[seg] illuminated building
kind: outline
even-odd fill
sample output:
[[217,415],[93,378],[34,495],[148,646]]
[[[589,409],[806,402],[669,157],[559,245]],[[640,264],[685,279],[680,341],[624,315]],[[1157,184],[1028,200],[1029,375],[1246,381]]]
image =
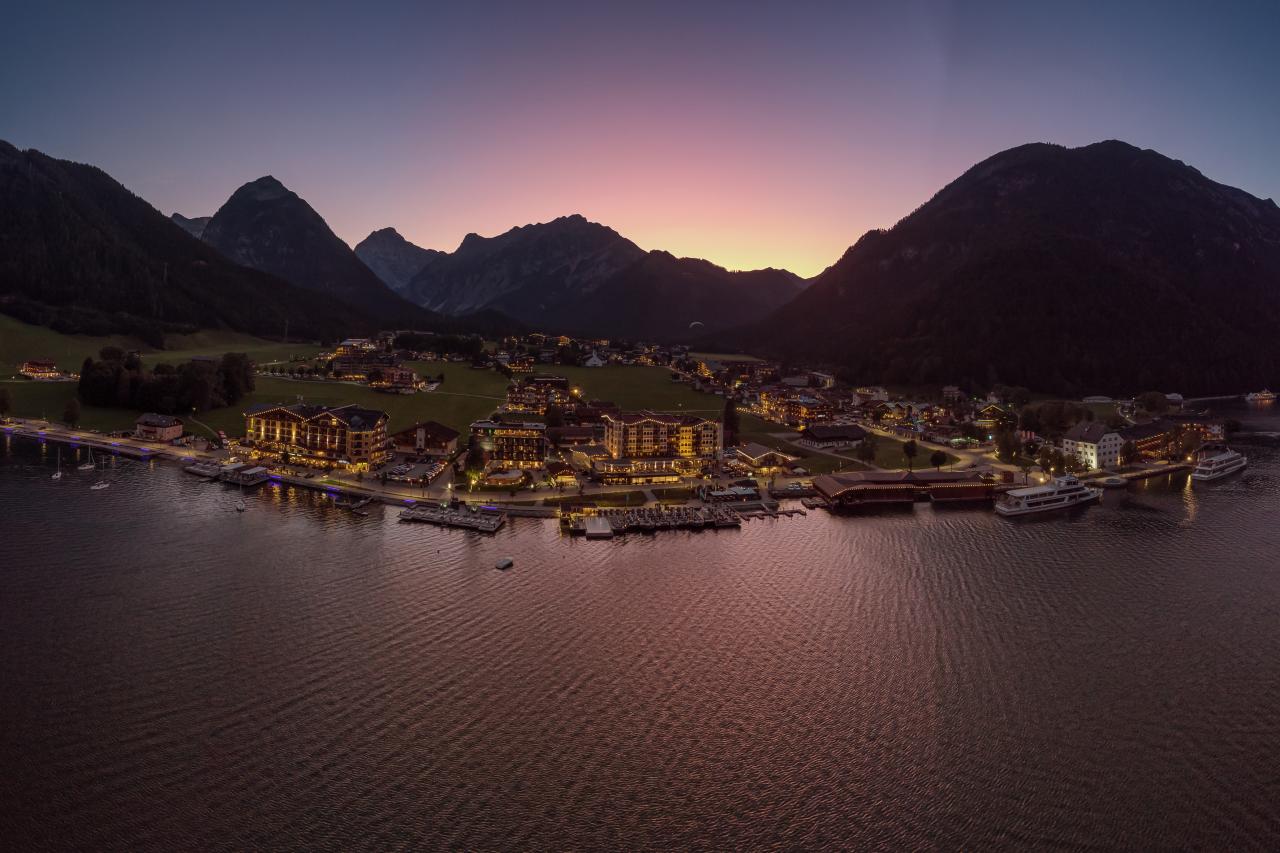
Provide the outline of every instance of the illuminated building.
[[337,407],[304,404],[286,405],[263,404],[246,411],[246,442],[253,457],[283,460],[287,456],[289,463],[322,467],[342,467],[352,471],[367,471],[388,461],[390,454],[387,432],[388,414],[352,405]]
[[56,363],[51,360],[36,359],[26,361],[20,366],[19,373],[27,378],[39,380],[63,379],[63,375],[58,369]]
[[181,437],[184,431],[183,422],[179,419],[172,416],[152,413],[147,413],[138,417],[135,423],[135,437],[144,440],[163,442],[168,442]]
[[539,422],[506,422],[499,420],[485,420],[471,423],[472,440],[477,442],[486,455],[486,467],[497,468],[538,469],[544,467],[547,453],[546,424]]
[[1090,470],[1104,468],[1112,468],[1118,465],[1121,451],[1124,441],[1120,434],[1108,428],[1105,424],[1095,421],[1080,421],[1071,427],[1063,436],[1062,448],[1065,455],[1076,458]]
[[683,475],[694,475],[702,473],[719,458],[723,445],[721,424],[717,421],[694,416],[640,411],[604,415],[605,446],[610,458],[596,462],[595,469],[605,482],[665,482],[677,479]]
[[508,388],[506,410],[513,412],[523,412],[545,416],[548,407],[557,407],[564,408],[573,404],[577,398],[577,394],[566,377],[552,375],[541,374],[530,376],[514,383]]

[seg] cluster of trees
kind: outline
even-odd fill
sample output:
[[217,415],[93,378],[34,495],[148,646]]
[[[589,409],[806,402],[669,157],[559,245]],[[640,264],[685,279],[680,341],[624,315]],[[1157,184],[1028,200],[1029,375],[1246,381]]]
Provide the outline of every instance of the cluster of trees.
[[78,391],[79,400],[89,405],[125,408],[169,414],[185,414],[193,411],[203,411],[235,404],[254,388],[253,365],[245,353],[226,353],[217,361],[191,361],[180,365],[158,364],[151,370],[144,367],[140,355],[115,347],[105,347],[99,353],[99,360],[87,357],[82,365]]
[[397,335],[393,342],[393,348],[421,352],[431,352],[441,356],[461,354],[474,359],[484,352],[483,338],[475,335],[430,334],[413,332],[405,332]]

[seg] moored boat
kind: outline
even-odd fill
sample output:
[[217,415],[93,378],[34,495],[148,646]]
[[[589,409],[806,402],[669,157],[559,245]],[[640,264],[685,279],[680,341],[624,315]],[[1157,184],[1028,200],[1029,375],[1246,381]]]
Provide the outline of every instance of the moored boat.
[[1048,484],[1009,491],[1002,495],[995,504],[995,511],[1004,516],[1011,517],[1063,509],[1098,500],[1103,490],[1083,485],[1074,475],[1064,475],[1052,479]]
[[1241,454],[1222,445],[1203,449],[1191,476],[1193,480],[1203,482],[1216,480],[1242,470],[1247,466],[1249,460]]
[[1275,392],[1273,392],[1268,389],[1263,389],[1262,391],[1249,393],[1245,395],[1245,400],[1253,402],[1270,402],[1276,400],[1277,396]]

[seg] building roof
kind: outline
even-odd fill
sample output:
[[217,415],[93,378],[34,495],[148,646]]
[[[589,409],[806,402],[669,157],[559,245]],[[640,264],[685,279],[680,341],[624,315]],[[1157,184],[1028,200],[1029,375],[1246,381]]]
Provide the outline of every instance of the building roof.
[[452,428],[438,422],[431,420],[417,423],[407,428],[400,430],[393,434],[397,437],[416,433],[420,429],[425,430],[425,437],[432,441],[446,443],[459,437],[460,433]]
[[1120,434],[1124,439],[1136,441],[1161,436],[1168,431],[1169,425],[1162,421],[1152,421],[1145,423],[1132,425],[1121,430]]
[[895,472],[884,471],[841,474],[820,475],[814,478],[814,488],[825,497],[832,498],[849,491],[867,487],[900,485],[907,486],[924,486],[936,484],[959,483],[981,483],[981,478],[977,473],[968,471],[929,471]]
[[137,418],[136,424],[144,426],[148,426],[161,428],[178,426],[182,426],[182,421],[178,418],[173,416],[153,413],[145,413]]
[[866,437],[867,433],[865,429],[855,424],[833,425],[820,424],[807,426],[802,432],[802,437],[816,441],[850,440],[859,441]]
[[299,403],[294,405],[274,404],[256,404],[245,411],[244,415],[258,415],[277,410],[287,413],[301,420],[317,420],[324,417],[335,418],[352,429],[361,430],[375,426],[380,421],[386,421],[390,417],[384,412],[365,408],[352,404],[336,407]]
[[1079,421],[1070,428],[1065,434],[1064,439],[1091,444],[1097,444],[1107,434],[1116,432],[1105,424],[1097,421]]
[[756,462],[768,456],[772,455],[789,460],[795,460],[797,457],[754,442],[749,442],[735,448],[739,455],[751,461]]
[[647,420],[672,425],[697,425],[705,423],[712,423],[716,421],[688,414],[666,413],[655,412],[650,410],[632,411],[634,412],[605,413],[603,418],[627,424],[637,424]]

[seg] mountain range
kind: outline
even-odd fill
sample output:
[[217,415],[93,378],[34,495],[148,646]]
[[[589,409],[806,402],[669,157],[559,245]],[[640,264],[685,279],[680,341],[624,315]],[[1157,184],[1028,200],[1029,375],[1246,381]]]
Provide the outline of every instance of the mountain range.
[[406,241],[390,228],[375,232],[357,246],[357,253],[397,292],[432,310],[451,316],[484,309],[497,310],[535,327],[564,332],[664,339],[685,339],[701,331],[727,328],[759,320],[797,295],[805,285],[804,279],[782,270],[731,272],[701,259],[677,258],[663,251],[646,251],[608,227],[573,214],[549,222],[520,226],[492,238],[469,233],[453,253],[429,252]]
[[1034,143],[1002,152],[974,166],[889,230],[868,232],[802,294],[762,322],[719,339],[719,346],[752,346],[782,357],[818,360],[842,367],[850,378],[877,382],[946,383],[967,379],[977,388],[1000,382],[1068,394],[1121,393],[1150,388],[1193,393],[1236,391],[1275,383],[1280,376],[1280,213],[1275,203],[1213,181],[1179,161],[1116,140],[1076,148]]
[[212,217],[167,218],[98,169],[0,143],[0,311],[67,331],[124,331],[154,339],[168,331],[214,326],[276,336],[288,320],[295,335],[331,337],[390,327],[498,333],[521,323],[548,331],[692,342],[703,348],[742,350],[836,367],[853,380],[913,384],[1018,384],[1063,394],[1121,393],[1152,387],[1198,394],[1273,385],[1280,375],[1280,207],[1209,179],[1184,163],[1115,140],[1077,148],[1036,143],[1001,152],[975,165],[891,229],[868,232],[823,273],[807,282],[784,270],[732,272],[705,261],[642,249],[613,230],[576,215],[513,229],[495,237],[467,236],[453,253],[422,249],[389,228],[374,232],[352,251],[310,205],[269,175],[240,187]]
[[206,328],[226,328],[268,336],[280,336],[288,322],[292,335],[326,339],[378,328],[370,314],[329,297],[306,292],[280,278],[240,266],[196,238],[95,167],[53,158],[34,150],[22,151],[0,140],[0,310],[27,322],[50,326],[61,332],[94,334],[123,333],[139,336],[153,345],[162,346],[164,333]]

